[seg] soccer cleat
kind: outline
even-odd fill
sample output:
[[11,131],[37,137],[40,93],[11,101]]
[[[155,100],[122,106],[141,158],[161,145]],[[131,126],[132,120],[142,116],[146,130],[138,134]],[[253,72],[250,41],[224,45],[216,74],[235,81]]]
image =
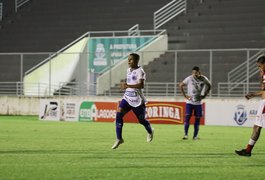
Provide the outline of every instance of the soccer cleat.
[[181,139],[184,140],[188,140],[188,136],[186,135]]
[[251,152],[247,152],[246,149],[241,149],[243,150],[235,150],[235,153],[239,155],[240,156],[245,156],[250,157],[251,156]]
[[125,142],[124,141],[123,139],[117,139],[112,147],[112,149],[115,149],[119,147],[119,145],[120,145]]
[[150,135],[148,132],[147,137],[147,142],[151,142],[153,139],[154,133],[154,129],[152,127],[152,133]]

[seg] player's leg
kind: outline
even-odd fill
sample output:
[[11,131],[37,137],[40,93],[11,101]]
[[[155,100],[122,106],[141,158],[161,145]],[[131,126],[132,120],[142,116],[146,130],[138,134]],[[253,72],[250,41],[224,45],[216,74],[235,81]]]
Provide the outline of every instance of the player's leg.
[[261,130],[265,125],[265,100],[261,101],[258,109],[257,116],[255,120],[251,137],[247,146],[246,149],[238,150],[237,150],[234,152],[241,156],[251,156],[251,154],[252,150],[260,135]]
[[186,104],[186,112],[184,124],[184,137],[181,139],[185,140],[188,139],[188,132],[190,124],[190,119],[192,115],[193,107],[193,105],[191,104]]
[[128,103],[126,102],[128,101],[122,100],[120,104],[119,105],[118,110],[117,108],[116,119],[115,123],[116,125],[116,137],[117,137],[116,141],[112,147],[112,149],[115,149],[119,147],[119,145],[123,143],[124,141],[122,137],[123,120],[124,115],[130,110],[130,107]]
[[139,106],[132,109],[136,116],[140,124],[142,124],[145,128],[148,133],[147,138],[147,142],[151,142],[153,138],[154,133],[154,129],[151,126],[151,125],[148,120],[145,119],[145,108],[146,110],[145,104],[143,104]]
[[235,151],[238,155],[243,156],[251,156],[251,153],[253,148],[255,144],[259,138],[262,127],[259,126],[255,124],[253,127],[253,129],[251,137],[248,144],[247,145],[246,149],[238,150]]
[[202,105],[194,105],[194,112],[195,118],[194,127],[194,131],[193,140],[197,140],[198,138],[199,129],[200,123],[200,119],[202,116]]
[[251,137],[247,146],[246,151],[247,152],[251,153],[252,150],[255,144],[259,138],[262,127],[255,125],[253,127],[253,131]]

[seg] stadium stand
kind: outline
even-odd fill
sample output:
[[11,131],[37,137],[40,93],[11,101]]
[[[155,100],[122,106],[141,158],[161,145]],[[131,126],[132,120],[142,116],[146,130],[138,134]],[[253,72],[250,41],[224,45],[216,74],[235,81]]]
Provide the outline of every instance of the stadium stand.
[[264,12],[265,2],[261,0],[207,0],[202,4],[194,9],[190,8],[187,14],[178,17],[170,23],[166,24],[163,28],[167,28],[169,35],[169,41],[170,49],[211,49],[246,48],[263,48],[265,43],[264,34]]
[[[135,24],[139,24],[142,29],[152,29],[153,25],[153,12],[158,9],[163,5],[169,1],[167,0],[163,0],[155,2],[150,0],[141,1],[141,7],[138,0],[117,0],[109,1],[99,0],[95,1],[71,0],[66,1],[64,0],[35,0],[15,15],[3,21],[3,28],[0,32],[0,36],[1,40],[0,45],[1,52],[54,52],[60,49],[76,39],[83,34],[89,31],[102,31],[123,30],[127,30]],[[13,40],[9,41],[11,37]]]
[[[168,0],[155,1],[151,0],[119,0],[107,1],[99,0],[95,1],[71,0],[33,0],[16,14],[5,17],[1,23],[0,38],[0,52],[54,52],[60,49],[88,31],[127,30],[135,24],[140,24],[141,29],[152,29],[153,25],[153,12],[169,2]],[[169,47],[171,50],[188,49],[219,49],[242,48],[265,48],[264,27],[264,14],[265,0],[204,0],[202,4],[199,0],[193,0],[192,3],[188,0],[188,10],[186,14],[182,14],[161,27],[161,29],[167,29],[169,37]],[[212,54],[214,62],[213,71],[215,75],[211,80],[214,84],[214,91],[216,92],[217,82],[227,81],[227,72],[246,60],[246,52],[216,52]],[[176,54],[168,52],[143,68],[147,71],[147,82],[173,82],[174,60]],[[209,52],[201,52],[192,53],[178,52],[177,82],[180,81],[189,74],[193,65],[199,65],[206,76],[209,76]],[[16,63],[20,63],[18,57],[12,57],[10,61],[10,65],[7,56],[1,56],[0,67],[1,72],[0,81],[19,81],[18,77],[11,76],[14,71],[19,71],[19,65],[13,66]],[[27,62],[23,64],[24,71],[35,65],[49,54],[41,54],[27,57]],[[12,71],[6,69],[12,64]]]
[[[255,0],[251,1],[247,0],[207,0],[195,7],[190,7],[187,14],[182,14],[161,28],[167,29],[169,37],[169,49],[173,50],[186,49],[222,49],[245,48],[265,48],[265,25],[264,20],[265,14],[264,9],[265,5],[265,1],[261,0]],[[213,53],[214,66],[213,67],[214,76],[211,80],[213,84],[213,93],[217,93],[217,82],[227,82],[227,73],[231,70],[239,65],[246,60],[246,52],[220,52]],[[174,82],[174,77],[171,75],[174,74],[174,53],[168,52],[145,67],[146,73],[147,71],[148,82]],[[202,52],[186,53],[178,53],[178,64],[177,71],[178,73],[177,82],[182,81],[185,77],[191,73],[192,66],[197,65],[201,67],[203,73],[209,77],[209,52]]]
[[[67,45],[88,31],[102,31],[123,30],[127,30],[135,24],[139,24],[142,29],[152,29],[153,12],[158,9],[163,5],[169,1],[167,0],[162,0],[158,1],[146,0],[141,1],[137,0],[115,0],[109,1],[99,0],[95,1],[71,0],[33,0],[18,11],[16,14],[12,11],[6,14],[5,17],[1,23],[0,38],[0,53],[27,52],[55,52]],[[0,81],[20,81],[19,74],[14,74],[13,72],[20,72],[20,57],[16,55],[9,56],[5,55],[0,55],[0,69],[1,73],[0,77]],[[24,72],[40,62],[50,54],[44,53],[42,54],[28,55],[23,64],[23,68]],[[15,9],[10,4],[10,9]],[[141,6],[139,6],[139,2],[141,2]],[[10,67],[12,65],[12,69],[6,67]]]

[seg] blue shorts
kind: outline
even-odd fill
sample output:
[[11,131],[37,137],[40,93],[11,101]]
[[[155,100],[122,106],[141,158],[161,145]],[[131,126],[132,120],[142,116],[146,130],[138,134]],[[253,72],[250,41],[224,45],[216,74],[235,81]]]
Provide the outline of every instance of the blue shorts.
[[144,118],[145,116],[145,111],[146,107],[144,103],[141,105],[137,107],[130,106],[128,102],[124,99],[123,98],[119,105],[120,106],[118,107],[122,109],[124,114],[125,114],[131,110],[134,112],[137,117],[139,117]]
[[196,105],[190,104],[186,104],[186,115],[193,115],[193,111],[194,112],[194,116],[197,117],[202,117],[202,105]]

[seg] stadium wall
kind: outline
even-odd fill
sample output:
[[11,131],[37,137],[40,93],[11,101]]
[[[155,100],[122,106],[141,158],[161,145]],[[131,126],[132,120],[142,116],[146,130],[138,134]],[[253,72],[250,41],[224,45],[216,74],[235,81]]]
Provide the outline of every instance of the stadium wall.
[[[249,127],[253,126],[254,121],[256,116],[257,110],[259,103],[258,99],[255,99],[248,101],[242,98],[231,98],[229,99],[209,99],[205,100],[205,125],[210,125],[233,126],[242,126]],[[118,97],[97,97],[99,96],[91,97],[63,97],[49,98],[27,97],[22,97],[0,96],[0,115],[39,115],[40,111],[40,101],[44,99],[47,100],[61,100],[70,102],[73,101],[85,101],[100,102],[117,103],[122,98]],[[167,97],[169,98],[161,97],[149,97],[148,99],[149,101],[168,102],[183,102],[184,99],[181,97]]]

